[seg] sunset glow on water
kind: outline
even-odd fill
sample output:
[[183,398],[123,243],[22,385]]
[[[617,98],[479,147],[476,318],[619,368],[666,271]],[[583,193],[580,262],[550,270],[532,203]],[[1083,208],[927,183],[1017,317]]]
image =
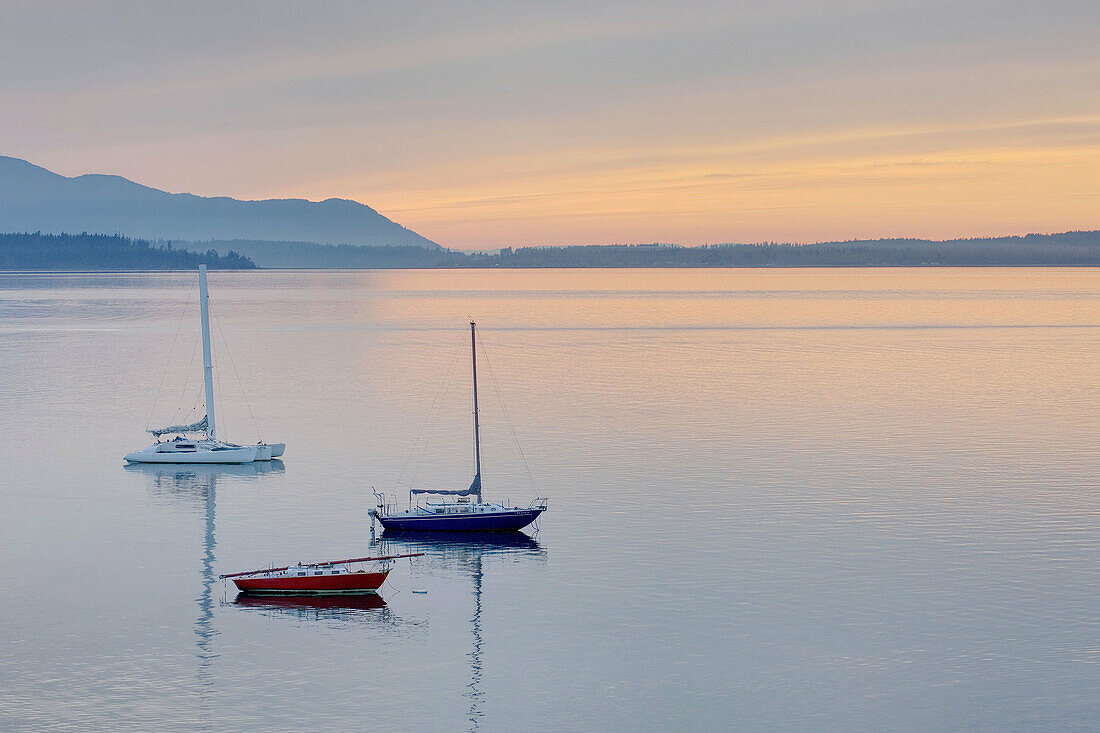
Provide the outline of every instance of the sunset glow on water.
[[[372,725],[413,730],[729,729],[943,729],[974,727],[1048,729],[1089,728],[1098,715],[1092,662],[1097,616],[1097,430],[1100,273],[1066,269],[954,270],[465,271],[212,273],[222,435],[242,442],[255,438],[249,407],[264,438],[288,442],[283,463],[239,467],[123,469],[121,455],[147,443],[142,430],[194,397],[192,274],[0,275],[0,417],[10,432],[0,448],[7,476],[0,506],[10,608],[0,625],[0,718],[17,728],[321,728]],[[538,534],[509,541],[380,540],[370,533],[371,487],[401,498],[400,482],[462,487],[472,474],[467,318],[476,318],[484,344],[482,426],[485,496],[517,502],[550,497]],[[240,602],[216,575],[265,565],[366,555],[382,549],[428,554],[399,564],[381,593],[387,604]],[[227,344],[248,400],[225,362]]]

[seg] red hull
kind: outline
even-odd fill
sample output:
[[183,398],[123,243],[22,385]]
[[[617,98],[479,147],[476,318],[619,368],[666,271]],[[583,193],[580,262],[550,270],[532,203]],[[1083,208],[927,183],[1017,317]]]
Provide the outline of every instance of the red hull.
[[241,592],[253,594],[317,594],[322,595],[337,594],[374,593],[386,581],[389,570],[378,572],[357,572],[334,575],[310,575],[302,577],[248,577],[234,578],[234,582]]

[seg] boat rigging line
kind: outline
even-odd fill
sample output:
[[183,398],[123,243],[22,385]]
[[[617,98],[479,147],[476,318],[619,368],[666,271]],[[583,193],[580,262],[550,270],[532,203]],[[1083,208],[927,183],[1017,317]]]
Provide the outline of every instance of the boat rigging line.
[[[193,346],[185,375],[181,384],[179,396],[170,422],[179,422],[178,417],[184,414],[184,405],[187,404],[187,398],[189,382],[189,377],[193,363],[201,341],[197,334],[196,335],[193,342]],[[185,414],[193,414],[198,403],[198,394],[201,393],[203,386],[201,379],[198,383],[196,395],[190,402],[191,406],[189,411]]]
[[149,429],[156,406],[163,389],[168,370],[172,362],[172,358],[178,340],[180,335],[187,311],[187,305],[191,300],[191,296],[197,283],[197,277],[191,280],[191,286],[188,292],[187,298],[183,302],[183,306],[180,310],[180,317],[170,350],[168,359],[165,364],[157,391],[149,412],[146,425],[146,430]]
[[527,473],[532,488],[537,496],[539,493],[527,460],[519,441],[518,436],[505,405],[499,383],[492,368],[488,355],[488,350],[484,348],[484,342],[481,334],[478,330],[475,335],[482,346],[481,353],[489,376],[489,380],[493,387],[506,422],[511,432],[512,438]]
[[[202,340],[196,335],[194,339],[177,402],[170,422],[191,422],[197,410],[203,389],[201,379],[192,400],[188,401],[190,375]],[[262,435],[249,400],[222,326],[213,308],[213,304],[208,302],[208,309],[221,340],[215,355],[212,352],[212,361],[217,362],[222,353],[226,355],[238,385],[254,429],[261,442]],[[197,277],[191,281],[187,297],[180,309],[180,316],[169,353],[146,423],[146,431],[150,427],[169,372],[182,331],[183,324],[187,317],[190,304],[198,281]],[[213,374],[218,390],[222,388],[219,371],[214,369]],[[219,409],[219,415],[213,416],[224,426],[225,413]],[[189,403],[190,409],[185,408]]]
[[[429,428],[435,425],[434,416],[443,396],[447,391],[456,369],[459,359],[465,348],[464,344],[460,344],[455,347],[449,368],[435,395],[427,416],[421,426],[416,438],[394,485],[395,493],[399,486],[404,485],[411,488],[419,471],[431,440],[431,432]],[[402,480],[414,455],[418,455],[418,460],[409,484],[404,484]],[[420,445],[422,435],[425,440],[424,445]],[[424,436],[426,429],[429,434]]]
[[[228,357],[229,362],[240,387],[241,393],[250,416],[256,435],[261,443],[263,440],[262,435],[249,402],[246,391],[237,369],[230,350],[219,320],[216,313],[208,306],[209,310],[222,341],[222,350]],[[220,381],[219,383],[219,392],[220,390]]]

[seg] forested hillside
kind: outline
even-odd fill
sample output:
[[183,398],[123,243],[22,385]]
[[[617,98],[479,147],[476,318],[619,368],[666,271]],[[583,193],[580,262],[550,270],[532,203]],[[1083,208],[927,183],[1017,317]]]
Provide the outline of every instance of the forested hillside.
[[256,266],[251,260],[233,252],[222,255],[212,250],[205,253],[198,253],[176,248],[170,245],[154,246],[147,241],[115,235],[89,234],[70,235],[66,234],[17,233],[13,234],[0,234],[0,270],[169,270],[194,269],[205,263],[212,269],[252,269]]

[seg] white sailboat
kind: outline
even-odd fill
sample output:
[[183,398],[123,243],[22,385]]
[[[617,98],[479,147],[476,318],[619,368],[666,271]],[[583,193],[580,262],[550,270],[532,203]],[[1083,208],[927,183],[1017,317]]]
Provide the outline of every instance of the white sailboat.
[[[148,430],[156,439],[154,445],[128,454],[123,459],[128,463],[230,464],[239,464],[270,460],[283,454],[285,447],[284,443],[268,444],[240,445],[220,440],[216,437],[212,361],[206,269],[206,265],[199,266],[200,305],[206,415],[200,420],[191,424],[167,426]],[[175,434],[172,440],[161,440],[162,436]],[[197,439],[186,437],[197,435]]]

